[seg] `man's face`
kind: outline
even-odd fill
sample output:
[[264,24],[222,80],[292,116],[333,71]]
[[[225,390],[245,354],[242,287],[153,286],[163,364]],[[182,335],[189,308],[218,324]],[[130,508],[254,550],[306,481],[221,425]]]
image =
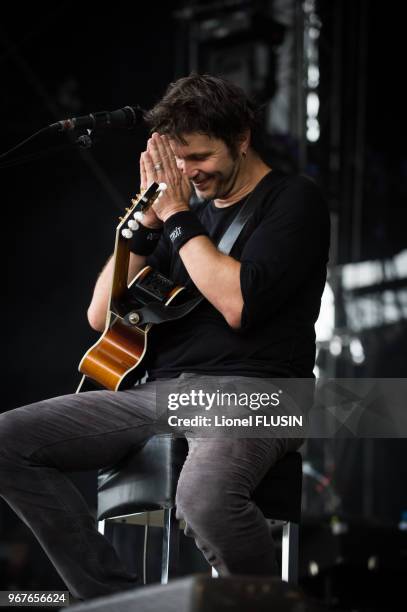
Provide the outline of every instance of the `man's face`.
[[194,187],[198,197],[205,199],[225,198],[233,190],[240,167],[240,156],[234,158],[224,141],[198,133],[182,135],[187,144],[183,144],[178,140],[170,139],[170,145],[176,159],[177,166],[189,179]]

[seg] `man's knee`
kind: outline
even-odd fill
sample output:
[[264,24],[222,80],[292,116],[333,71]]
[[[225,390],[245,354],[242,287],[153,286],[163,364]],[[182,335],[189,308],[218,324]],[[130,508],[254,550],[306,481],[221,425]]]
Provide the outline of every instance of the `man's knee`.
[[194,531],[205,531],[213,529],[223,529],[233,516],[237,516],[245,510],[249,501],[249,496],[242,493],[238,493],[232,483],[228,484],[214,476],[213,479],[209,477],[203,481],[187,477],[181,478],[178,484],[176,497],[177,515],[182,518],[191,526]]

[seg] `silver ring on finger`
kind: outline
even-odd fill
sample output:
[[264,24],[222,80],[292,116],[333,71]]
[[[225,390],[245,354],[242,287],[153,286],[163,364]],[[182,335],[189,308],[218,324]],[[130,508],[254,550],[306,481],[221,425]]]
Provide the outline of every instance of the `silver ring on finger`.
[[159,162],[154,165],[154,169],[157,171],[160,171],[162,168],[162,164],[163,163]]

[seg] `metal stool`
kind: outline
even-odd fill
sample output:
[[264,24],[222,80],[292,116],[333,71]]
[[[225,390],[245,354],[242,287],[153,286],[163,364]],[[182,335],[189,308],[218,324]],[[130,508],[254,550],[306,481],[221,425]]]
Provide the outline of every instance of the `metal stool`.
[[[141,448],[137,449],[112,468],[101,470],[98,477],[98,510],[99,532],[104,533],[106,520],[124,523],[157,525],[163,527],[161,582],[164,584],[177,575],[179,555],[179,533],[180,523],[175,516],[175,497],[178,479],[188,452],[188,442],[183,438],[178,438],[171,435],[155,435]],[[300,453],[294,452],[286,455],[271,468],[255,491],[252,498],[273,526],[283,526],[282,545],[282,580],[294,584],[298,582],[298,535],[301,512],[302,458]]]

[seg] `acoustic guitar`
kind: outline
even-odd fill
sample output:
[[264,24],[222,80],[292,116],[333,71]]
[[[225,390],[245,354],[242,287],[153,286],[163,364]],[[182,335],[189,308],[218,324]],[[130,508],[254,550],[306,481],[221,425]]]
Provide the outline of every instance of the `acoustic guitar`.
[[128,285],[128,273],[130,254],[130,241],[133,230],[137,230],[137,213],[144,212],[160,194],[160,186],[154,182],[143,194],[134,199],[116,229],[114,256],[114,269],[105,329],[101,337],[84,355],[78,368],[83,377],[76,392],[83,390],[84,382],[91,382],[93,387],[104,388],[115,391],[127,388],[143,375],[143,370],[140,366],[147,349],[147,335],[153,324],[149,322],[143,322],[143,317],[139,314],[146,306],[151,311],[157,306],[158,311],[168,306],[184,289],[149,266],[142,268]]

